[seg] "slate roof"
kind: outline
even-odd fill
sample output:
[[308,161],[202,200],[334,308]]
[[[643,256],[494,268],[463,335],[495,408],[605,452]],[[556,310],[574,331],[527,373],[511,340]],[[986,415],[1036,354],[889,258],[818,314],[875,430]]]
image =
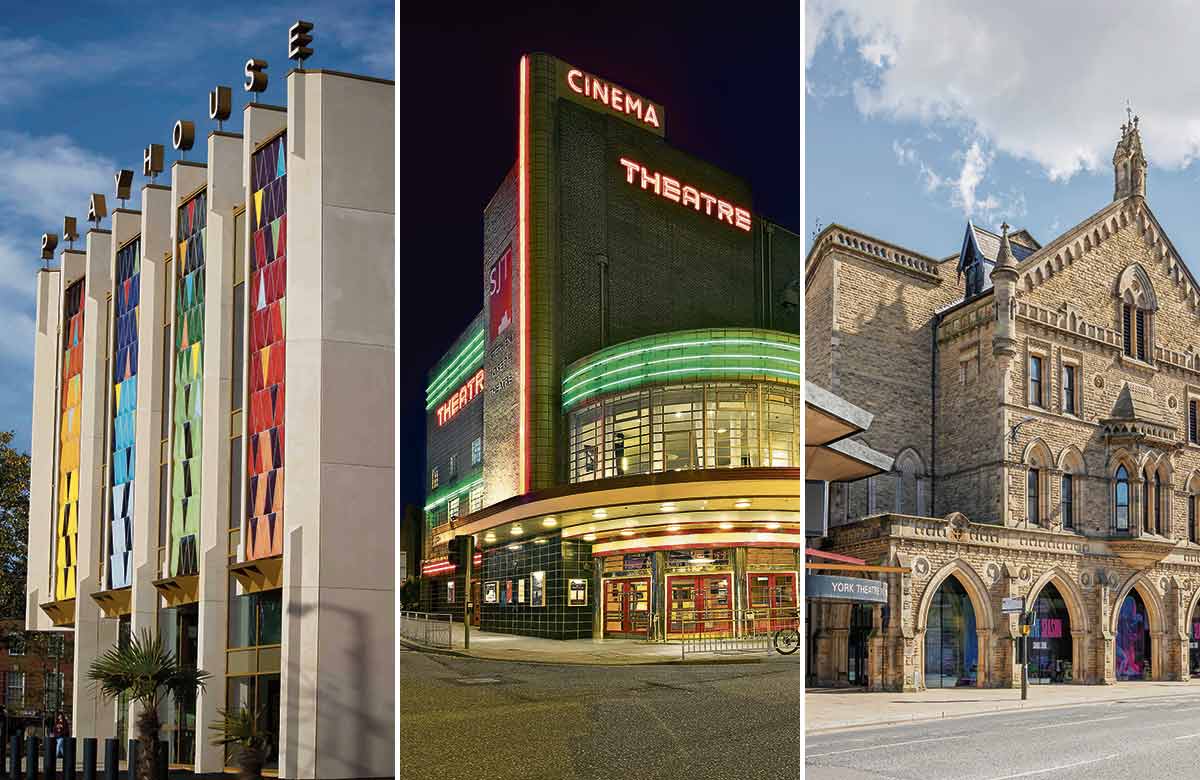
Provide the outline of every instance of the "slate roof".
[[1167,418],[1151,387],[1138,384],[1126,382],[1119,394],[1112,411],[1111,419],[1117,420],[1140,421],[1146,421],[1161,424],[1167,424]]

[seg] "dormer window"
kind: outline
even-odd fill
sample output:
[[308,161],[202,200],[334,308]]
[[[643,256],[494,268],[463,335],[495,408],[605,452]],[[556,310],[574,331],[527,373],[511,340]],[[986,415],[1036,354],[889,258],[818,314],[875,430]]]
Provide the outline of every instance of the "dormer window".
[[1144,362],[1151,362],[1152,357],[1154,314],[1157,309],[1157,301],[1153,288],[1145,271],[1140,265],[1130,264],[1120,276],[1116,290],[1120,305],[1123,351],[1125,356]]

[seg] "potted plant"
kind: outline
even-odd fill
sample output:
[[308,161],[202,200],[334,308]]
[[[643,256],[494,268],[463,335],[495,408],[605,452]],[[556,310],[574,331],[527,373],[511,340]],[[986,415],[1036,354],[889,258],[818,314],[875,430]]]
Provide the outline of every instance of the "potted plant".
[[261,780],[263,770],[271,743],[271,734],[261,727],[263,711],[255,713],[243,706],[236,710],[218,710],[220,719],[212,723],[209,728],[215,733],[211,743],[218,746],[234,748],[232,757],[236,763],[240,780]]
[[144,629],[124,646],[113,647],[96,659],[89,668],[88,676],[107,699],[115,699],[124,695],[141,706],[135,724],[139,750],[136,775],[138,780],[154,780],[156,773],[158,736],[161,726],[158,713],[160,704],[170,694],[179,703],[204,686],[210,674],[206,671],[181,665],[174,654],[164,646],[161,638]]

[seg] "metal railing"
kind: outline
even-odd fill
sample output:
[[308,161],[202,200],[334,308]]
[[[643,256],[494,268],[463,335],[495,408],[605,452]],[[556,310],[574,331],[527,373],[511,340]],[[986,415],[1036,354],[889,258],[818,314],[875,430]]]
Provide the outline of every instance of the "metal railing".
[[668,638],[679,640],[681,648],[681,658],[685,659],[689,654],[710,653],[768,653],[773,649],[775,633],[782,630],[799,629],[799,613],[795,607],[773,608],[760,607],[743,609],[673,610],[668,617]]
[[399,634],[401,638],[429,647],[451,649],[453,636],[452,630],[453,616],[448,613],[432,613],[400,611]]

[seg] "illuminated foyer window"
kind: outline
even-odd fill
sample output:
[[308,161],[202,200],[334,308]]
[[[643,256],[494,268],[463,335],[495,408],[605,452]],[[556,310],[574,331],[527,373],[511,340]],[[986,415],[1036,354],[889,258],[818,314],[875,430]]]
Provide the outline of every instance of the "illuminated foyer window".
[[251,216],[252,243],[250,293],[249,412],[247,431],[247,520],[245,556],[248,561],[282,554],[283,528],[285,361],[286,287],[286,181],[286,134],[282,134],[258,148],[251,160],[252,191]]
[[175,346],[172,460],[172,510],[170,530],[170,577],[198,573],[197,545],[200,519],[201,491],[200,480],[202,457],[201,423],[202,419],[205,291],[207,192],[201,191],[178,208],[175,304]]
[[59,457],[56,544],[55,600],[74,598],[76,593],[77,544],[80,472],[79,468],[83,333],[83,298],[85,285],[82,279],[70,285],[64,293],[62,326],[61,389],[61,412],[59,432]]
[[111,467],[108,588],[129,587],[132,544],[133,485],[135,462],[135,424],[137,401],[138,344],[138,317],[140,298],[140,238],[136,238],[117,252],[113,293],[112,398]]

